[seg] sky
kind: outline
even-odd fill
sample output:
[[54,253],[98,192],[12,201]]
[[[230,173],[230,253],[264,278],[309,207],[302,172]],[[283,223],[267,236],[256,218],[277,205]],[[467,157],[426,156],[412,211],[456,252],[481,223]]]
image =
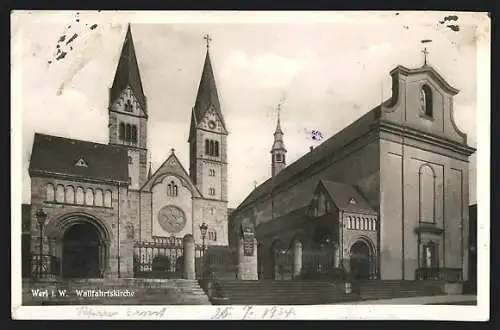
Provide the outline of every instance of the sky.
[[[144,90],[148,100],[148,143],[153,170],[160,166],[173,148],[184,166],[188,171],[188,138],[191,109],[194,104],[206,50],[204,35],[208,33],[212,39],[210,53],[223,114],[229,131],[228,144],[229,174],[229,207],[236,207],[255,187],[271,175],[270,154],[276,122],[277,105],[281,103],[281,122],[289,165],[321,141],[311,139],[311,130],[319,130],[326,140],[390,96],[390,71],[399,64],[413,69],[423,64],[423,47],[428,47],[428,61],[452,86],[460,90],[454,101],[454,117],[459,128],[468,135],[469,146],[477,147],[477,45],[489,41],[489,21],[486,14],[434,12],[328,13],[206,13],[200,12],[156,13],[69,12],[16,12],[12,17],[12,48],[13,98],[18,110],[14,115],[20,122],[18,150],[22,155],[22,202],[30,203],[30,181],[27,169],[35,132],[103,143],[108,143],[107,115],[108,97],[128,23],[130,21]],[[470,203],[476,202],[476,154],[470,158]],[[433,41],[424,45],[424,38]]]

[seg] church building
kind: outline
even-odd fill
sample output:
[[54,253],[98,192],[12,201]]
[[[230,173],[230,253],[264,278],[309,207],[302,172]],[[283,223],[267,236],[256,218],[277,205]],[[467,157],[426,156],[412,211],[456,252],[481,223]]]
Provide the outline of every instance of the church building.
[[[109,144],[103,144],[35,133],[29,168],[31,183],[31,206],[22,206],[30,215],[24,217],[23,232],[27,239],[23,246],[28,246],[34,259],[39,255],[41,241],[43,249],[44,266],[63,277],[95,277],[112,276],[133,277],[133,244],[169,240],[174,244],[188,234],[192,235],[196,244],[228,246],[227,177],[228,173],[227,144],[228,132],[220,105],[209,52],[208,44],[197,95],[192,109],[185,112],[191,116],[188,140],[190,157],[188,171],[180,162],[173,149],[160,167],[153,172],[149,163],[148,134],[149,107],[143,87],[130,26],[127,30],[115,76],[109,91],[109,121],[107,125],[109,132]],[[41,228],[36,220],[41,218],[46,218]],[[202,237],[200,229],[203,224],[207,233]]]
[[286,132],[282,131],[279,116],[271,150],[271,177],[252,191],[232,213],[229,224],[230,246],[236,246],[243,228],[252,227],[259,243],[259,277],[279,279],[296,276],[341,270],[359,279],[405,280],[439,278],[467,281],[468,245],[469,157],[475,150],[467,145],[467,136],[456,126],[453,116],[453,98],[459,91],[448,84],[436,70],[426,63],[423,67],[411,69],[399,66],[392,70],[392,97],[313,149],[291,164],[286,164]]

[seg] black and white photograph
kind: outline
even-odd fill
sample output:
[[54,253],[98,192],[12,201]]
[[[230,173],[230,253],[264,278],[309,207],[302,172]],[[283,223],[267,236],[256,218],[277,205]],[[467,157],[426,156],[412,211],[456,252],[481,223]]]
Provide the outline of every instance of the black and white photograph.
[[12,137],[12,319],[382,319],[487,320],[489,316],[489,260],[490,18],[487,12],[227,12],[13,11],[11,15]]

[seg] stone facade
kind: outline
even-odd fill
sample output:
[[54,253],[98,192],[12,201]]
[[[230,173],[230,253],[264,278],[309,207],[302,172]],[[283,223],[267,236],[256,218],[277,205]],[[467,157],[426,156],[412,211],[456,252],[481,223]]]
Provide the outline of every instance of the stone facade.
[[[192,237],[193,244],[228,245],[227,172],[227,133],[220,109],[215,113],[207,107],[205,118],[192,127],[198,137],[195,148],[191,148],[191,159],[195,161],[190,167],[191,173],[187,172],[173,152],[154,173],[148,173],[147,127],[148,113],[129,26],[113,84],[110,91],[109,110],[109,146],[127,151],[120,160],[120,169],[126,169],[121,182],[100,177],[96,162],[85,163],[93,154],[93,148],[104,149],[106,145],[93,144],[89,142],[57,138],[61,141],[78,146],[82,149],[79,162],[71,156],[61,155],[58,165],[63,164],[67,168],[59,169],[43,167],[43,171],[30,164],[31,190],[31,219],[36,219],[35,213],[41,208],[47,215],[43,238],[43,254],[58,258],[62,272],[64,261],[64,236],[73,225],[84,223],[92,225],[98,234],[99,267],[103,276],[133,277],[134,243],[139,242],[152,242],[155,238]],[[31,251],[34,256],[39,254],[39,230],[37,221],[31,221]],[[217,156],[207,154],[204,142],[206,138],[218,141]],[[207,236],[203,240],[199,228],[204,222],[208,227]],[[41,163],[44,164],[44,154],[34,145],[34,151],[40,154]],[[115,162],[111,161],[98,166],[113,168]],[[214,74],[205,68],[201,78]],[[52,137],[46,137],[49,150]],[[98,178],[87,175],[91,169]]]
[[[327,223],[340,223],[344,241],[343,258],[349,257],[349,247],[361,238],[375,249],[380,279],[415,279],[417,269],[425,266],[428,261],[424,249],[430,243],[437,247],[432,257],[436,267],[462,269],[462,279],[467,280],[468,177],[468,158],[475,150],[467,146],[466,136],[456,126],[453,120],[453,97],[458,91],[452,87],[430,66],[411,70],[400,66],[391,72],[393,80],[393,97],[369,112],[337,134],[283,170],[276,176],[255,189],[233,213],[230,225],[232,242],[237,242],[237,229],[242,222],[251,221],[255,226],[259,241],[272,241],[278,238],[289,244],[300,228],[318,227],[325,224],[315,219],[308,220],[303,211],[311,201],[315,188],[320,180],[327,180],[349,184],[361,193],[375,213],[376,228],[362,229],[346,229],[347,213],[340,217],[331,217]],[[298,224],[290,219],[302,216],[304,223]],[[279,225],[267,225],[280,220],[283,228],[276,230]]]

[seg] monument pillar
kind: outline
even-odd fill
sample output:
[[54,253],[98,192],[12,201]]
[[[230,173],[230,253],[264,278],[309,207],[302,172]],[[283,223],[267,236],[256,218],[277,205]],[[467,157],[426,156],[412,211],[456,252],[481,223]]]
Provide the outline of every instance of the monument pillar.
[[302,269],[302,243],[300,240],[296,239],[293,242],[293,278],[300,276]]
[[185,235],[183,240],[184,268],[184,274],[183,278],[188,279],[194,280],[196,278],[195,274],[195,248],[194,239],[192,235],[189,234]]
[[256,240],[253,229],[251,226],[242,225],[240,237],[238,247],[238,279],[243,280],[258,280],[257,240]]
[[134,235],[134,230],[133,225],[130,223],[125,226],[125,236],[123,240],[119,242],[120,246],[120,277],[125,278],[130,278],[134,277],[134,263],[133,259],[134,255],[134,241],[133,243]]

